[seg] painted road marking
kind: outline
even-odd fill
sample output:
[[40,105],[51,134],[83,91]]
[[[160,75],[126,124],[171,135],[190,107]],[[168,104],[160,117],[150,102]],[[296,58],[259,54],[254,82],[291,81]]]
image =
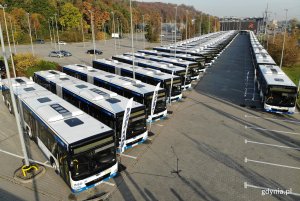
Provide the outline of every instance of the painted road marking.
[[265,117],[267,118],[255,116],[249,115],[245,115],[245,118],[250,118],[263,119],[270,120],[279,121],[290,122],[300,124],[300,121],[290,120],[283,119],[273,118],[269,118]]
[[137,157],[132,156],[124,154],[119,154],[122,156],[134,159],[137,159]]
[[283,148],[291,149],[300,150],[300,148],[291,147],[287,146],[284,146],[272,144],[264,143],[260,142],[252,141],[245,139],[245,144],[249,143],[263,145],[276,147]]
[[261,161],[249,159],[246,157],[245,157],[244,161],[245,163],[250,162],[269,165],[273,166],[282,167],[283,167],[287,168],[300,170],[300,167],[289,166],[280,164],[273,163]]
[[267,129],[259,127],[253,127],[245,126],[245,129],[261,130],[265,131],[269,131],[278,133],[282,133],[294,135],[300,135],[300,133],[292,132],[283,131],[277,130]]
[[111,186],[115,186],[115,184],[110,182],[105,181],[101,183],[106,184]]
[[[9,152],[5,151],[1,149],[0,148],[0,152],[13,156],[17,158],[25,159],[23,158],[25,157]],[[54,168],[50,165],[48,165],[42,162],[33,160],[34,159],[29,159],[30,162],[32,162],[42,165],[52,168]]]

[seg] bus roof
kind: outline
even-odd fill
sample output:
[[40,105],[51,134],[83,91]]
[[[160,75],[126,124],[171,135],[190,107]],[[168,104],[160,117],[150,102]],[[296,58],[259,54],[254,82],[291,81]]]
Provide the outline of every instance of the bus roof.
[[[85,113],[69,103],[65,101],[56,95],[48,91],[48,94],[45,93],[45,89],[37,84],[33,83],[27,78],[22,77],[20,78],[13,78],[13,80],[19,79],[24,81],[22,85],[18,86],[13,86],[14,92],[25,105],[31,110],[48,126],[67,144],[72,144],[82,140],[87,139],[102,133],[106,133],[113,130],[112,129]],[[32,91],[28,91],[27,90],[28,95],[24,93],[18,94],[18,91],[24,91],[24,89],[30,87]],[[31,92],[35,90],[34,96],[29,96],[28,94],[33,93]],[[7,79],[3,81],[8,87],[8,83]]]
[[[198,65],[198,63],[196,62],[184,60],[180,58],[172,57],[156,56],[151,56],[144,53],[134,53],[134,56],[139,57],[139,56],[146,59],[151,60],[152,59],[158,60],[162,62],[171,63],[176,66],[177,64],[181,64],[185,66]],[[124,53],[124,55],[128,56],[126,55],[132,56],[132,53],[130,52],[127,53]]]
[[[107,82],[124,88],[142,95],[150,93],[153,93],[155,89],[155,86],[141,82],[140,80],[134,80],[131,78],[118,75],[110,73],[100,70],[93,68],[92,67],[88,69],[86,68],[80,68],[79,69],[77,65],[68,65],[63,67],[63,68],[67,68],[87,75]],[[161,88],[160,88],[159,90],[165,90]]]
[[[155,55],[170,57],[174,57],[174,54],[165,52],[160,52],[156,50],[139,50],[137,51],[142,53]],[[177,56],[176,57],[183,59],[192,59],[196,61],[202,59],[204,59],[204,57],[198,56],[194,56],[189,54],[179,53],[175,55]]]
[[[172,64],[163,62],[159,62],[150,60],[137,58],[135,56],[134,61],[137,65],[140,63],[146,65],[152,66],[157,68],[167,70],[171,72],[173,71],[176,72],[185,72],[185,68],[177,66],[175,66]],[[117,58],[124,59],[130,61],[134,60],[132,56],[116,55],[112,57],[114,58],[112,59],[119,59]]]
[[296,87],[296,86],[290,79],[278,66],[272,65],[259,65],[259,67],[268,85],[278,85],[285,86]]
[[[35,74],[41,76],[47,80],[52,82],[75,94],[92,103],[114,114],[122,112],[125,110],[128,102],[128,99],[122,96],[121,96],[114,92],[108,90],[80,80],[71,76],[65,74],[58,71],[49,70],[47,71],[43,71],[35,72]],[[143,107],[143,105],[139,103],[134,101],[132,107],[132,108]],[[58,74],[52,74],[56,72]]]
[[263,64],[272,65],[276,65],[276,64],[272,57],[267,53],[260,53],[255,55],[256,58],[256,62],[258,65]]
[[[140,74],[155,78],[155,79],[164,80],[171,80],[172,76],[171,74],[165,73],[158,70],[136,66],[134,68],[135,72]],[[126,63],[122,63],[116,60],[108,59],[98,59],[93,61],[94,62],[100,62],[108,65],[112,65],[119,68],[126,69],[126,70],[133,71],[133,69],[132,65]],[[180,77],[176,75],[173,75],[173,79],[180,79]]]

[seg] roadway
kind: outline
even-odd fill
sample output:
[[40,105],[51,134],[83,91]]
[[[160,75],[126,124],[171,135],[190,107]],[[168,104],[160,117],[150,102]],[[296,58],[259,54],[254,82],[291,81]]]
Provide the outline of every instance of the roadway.
[[[198,83],[194,83],[193,89],[184,92],[184,100],[169,106],[170,114],[166,120],[155,122],[152,127],[153,135],[147,143],[126,151],[125,154],[136,158],[122,156],[122,163],[128,168],[118,176],[106,183],[98,186],[81,194],[73,196],[69,189],[51,168],[46,167],[47,172],[32,183],[22,184],[13,180],[13,173],[21,164],[21,159],[3,152],[6,151],[21,156],[21,152],[13,116],[9,114],[6,108],[0,102],[0,160],[6,163],[1,163],[0,182],[0,200],[83,200],[89,198],[96,200],[124,200],[128,201],[141,200],[202,200],[211,201],[226,200],[230,201],[283,200],[300,200],[299,196],[273,195],[263,195],[260,188],[283,189],[291,189],[294,194],[300,193],[299,173],[300,167],[299,149],[300,141],[300,113],[291,116],[270,114],[263,112],[257,95],[249,49],[249,41],[245,35],[239,35],[223,53]],[[46,160],[34,143],[29,143],[31,158],[44,163]],[[174,173],[177,169],[177,158],[179,174]],[[115,50],[111,48],[112,55]]]

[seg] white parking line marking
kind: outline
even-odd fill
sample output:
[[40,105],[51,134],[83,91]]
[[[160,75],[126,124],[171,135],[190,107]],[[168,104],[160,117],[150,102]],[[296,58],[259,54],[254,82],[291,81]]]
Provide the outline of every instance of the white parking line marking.
[[132,156],[124,154],[119,154],[122,156],[134,159],[137,159],[137,157]]
[[289,166],[280,164],[273,163],[261,161],[249,159],[245,157],[244,163],[245,161],[245,163],[250,162],[269,165],[273,166],[282,167],[283,167],[287,168],[300,170],[300,167]]
[[265,117],[267,118],[261,117],[260,117],[249,115],[245,115],[245,118],[249,118],[262,119],[270,120],[279,121],[290,122],[300,124],[300,121],[290,120],[283,119],[269,118]]
[[276,147],[283,148],[291,149],[300,150],[300,148],[291,147],[287,146],[284,146],[272,144],[264,143],[260,142],[252,141],[245,139],[245,144],[249,143],[263,145]]
[[116,185],[110,182],[105,181],[101,183],[109,185],[111,186],[115,186]]
[[161,127],[163,127],[165,125],[158,124],[154,124]]
[[245,126],[245,130],[246,129],[261,130],[274,132],[281,133],[289,134],[294,135],[300,135],[300,133],[291,132],[283,131],[268,129],[267,129],[259,127],[253,127]]
[[[245,189],[249,187],[252,188],[254,188],[264,190],[269,190],[267,189],[274,191],[276,191],[274,190],[278,191],[278,189],[271,189],[266,187],[262,187],[249,184],[246,182],[244,182],[244,187]],[[297,196],[300,196],[300,194],[298,193],[289,192],[289,194]],[[287,191],[285,190],[281,190],[285,192]]]
[[[23,158],[25,157],[9,152],[5,151],[1,149],[0,148],[0,152],[13,156],[17,158],[25,159]],[[43,162],[37,161],[30,159],[29,160],[29,161],[35,163],[46,166],[52,168],[54,168],[50,165],[44,164]]]

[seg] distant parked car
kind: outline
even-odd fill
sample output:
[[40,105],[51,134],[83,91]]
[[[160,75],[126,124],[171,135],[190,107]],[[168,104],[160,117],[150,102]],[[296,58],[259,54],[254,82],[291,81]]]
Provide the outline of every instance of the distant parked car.
[[60,58],[64,56],[60,51],[52,51],[49,53],[49,57],[56,57]]
[[44,44],[46,42],[42,39],[38,39],[34,42],[37,44]]
[[88,49],[86,53],[88,54],[92,54],[101,55],[103,52],[101,50],[97,50],[97,48],[94,53],[94,49],[89,49],[89,51]]
[[58,44],[61,45],[66,45],[67,43],[63,41],[58,41]]
[[61,50],[60,53],[64,55],[62,56],[68,57],[73,55],[69,52],[64,50]]

